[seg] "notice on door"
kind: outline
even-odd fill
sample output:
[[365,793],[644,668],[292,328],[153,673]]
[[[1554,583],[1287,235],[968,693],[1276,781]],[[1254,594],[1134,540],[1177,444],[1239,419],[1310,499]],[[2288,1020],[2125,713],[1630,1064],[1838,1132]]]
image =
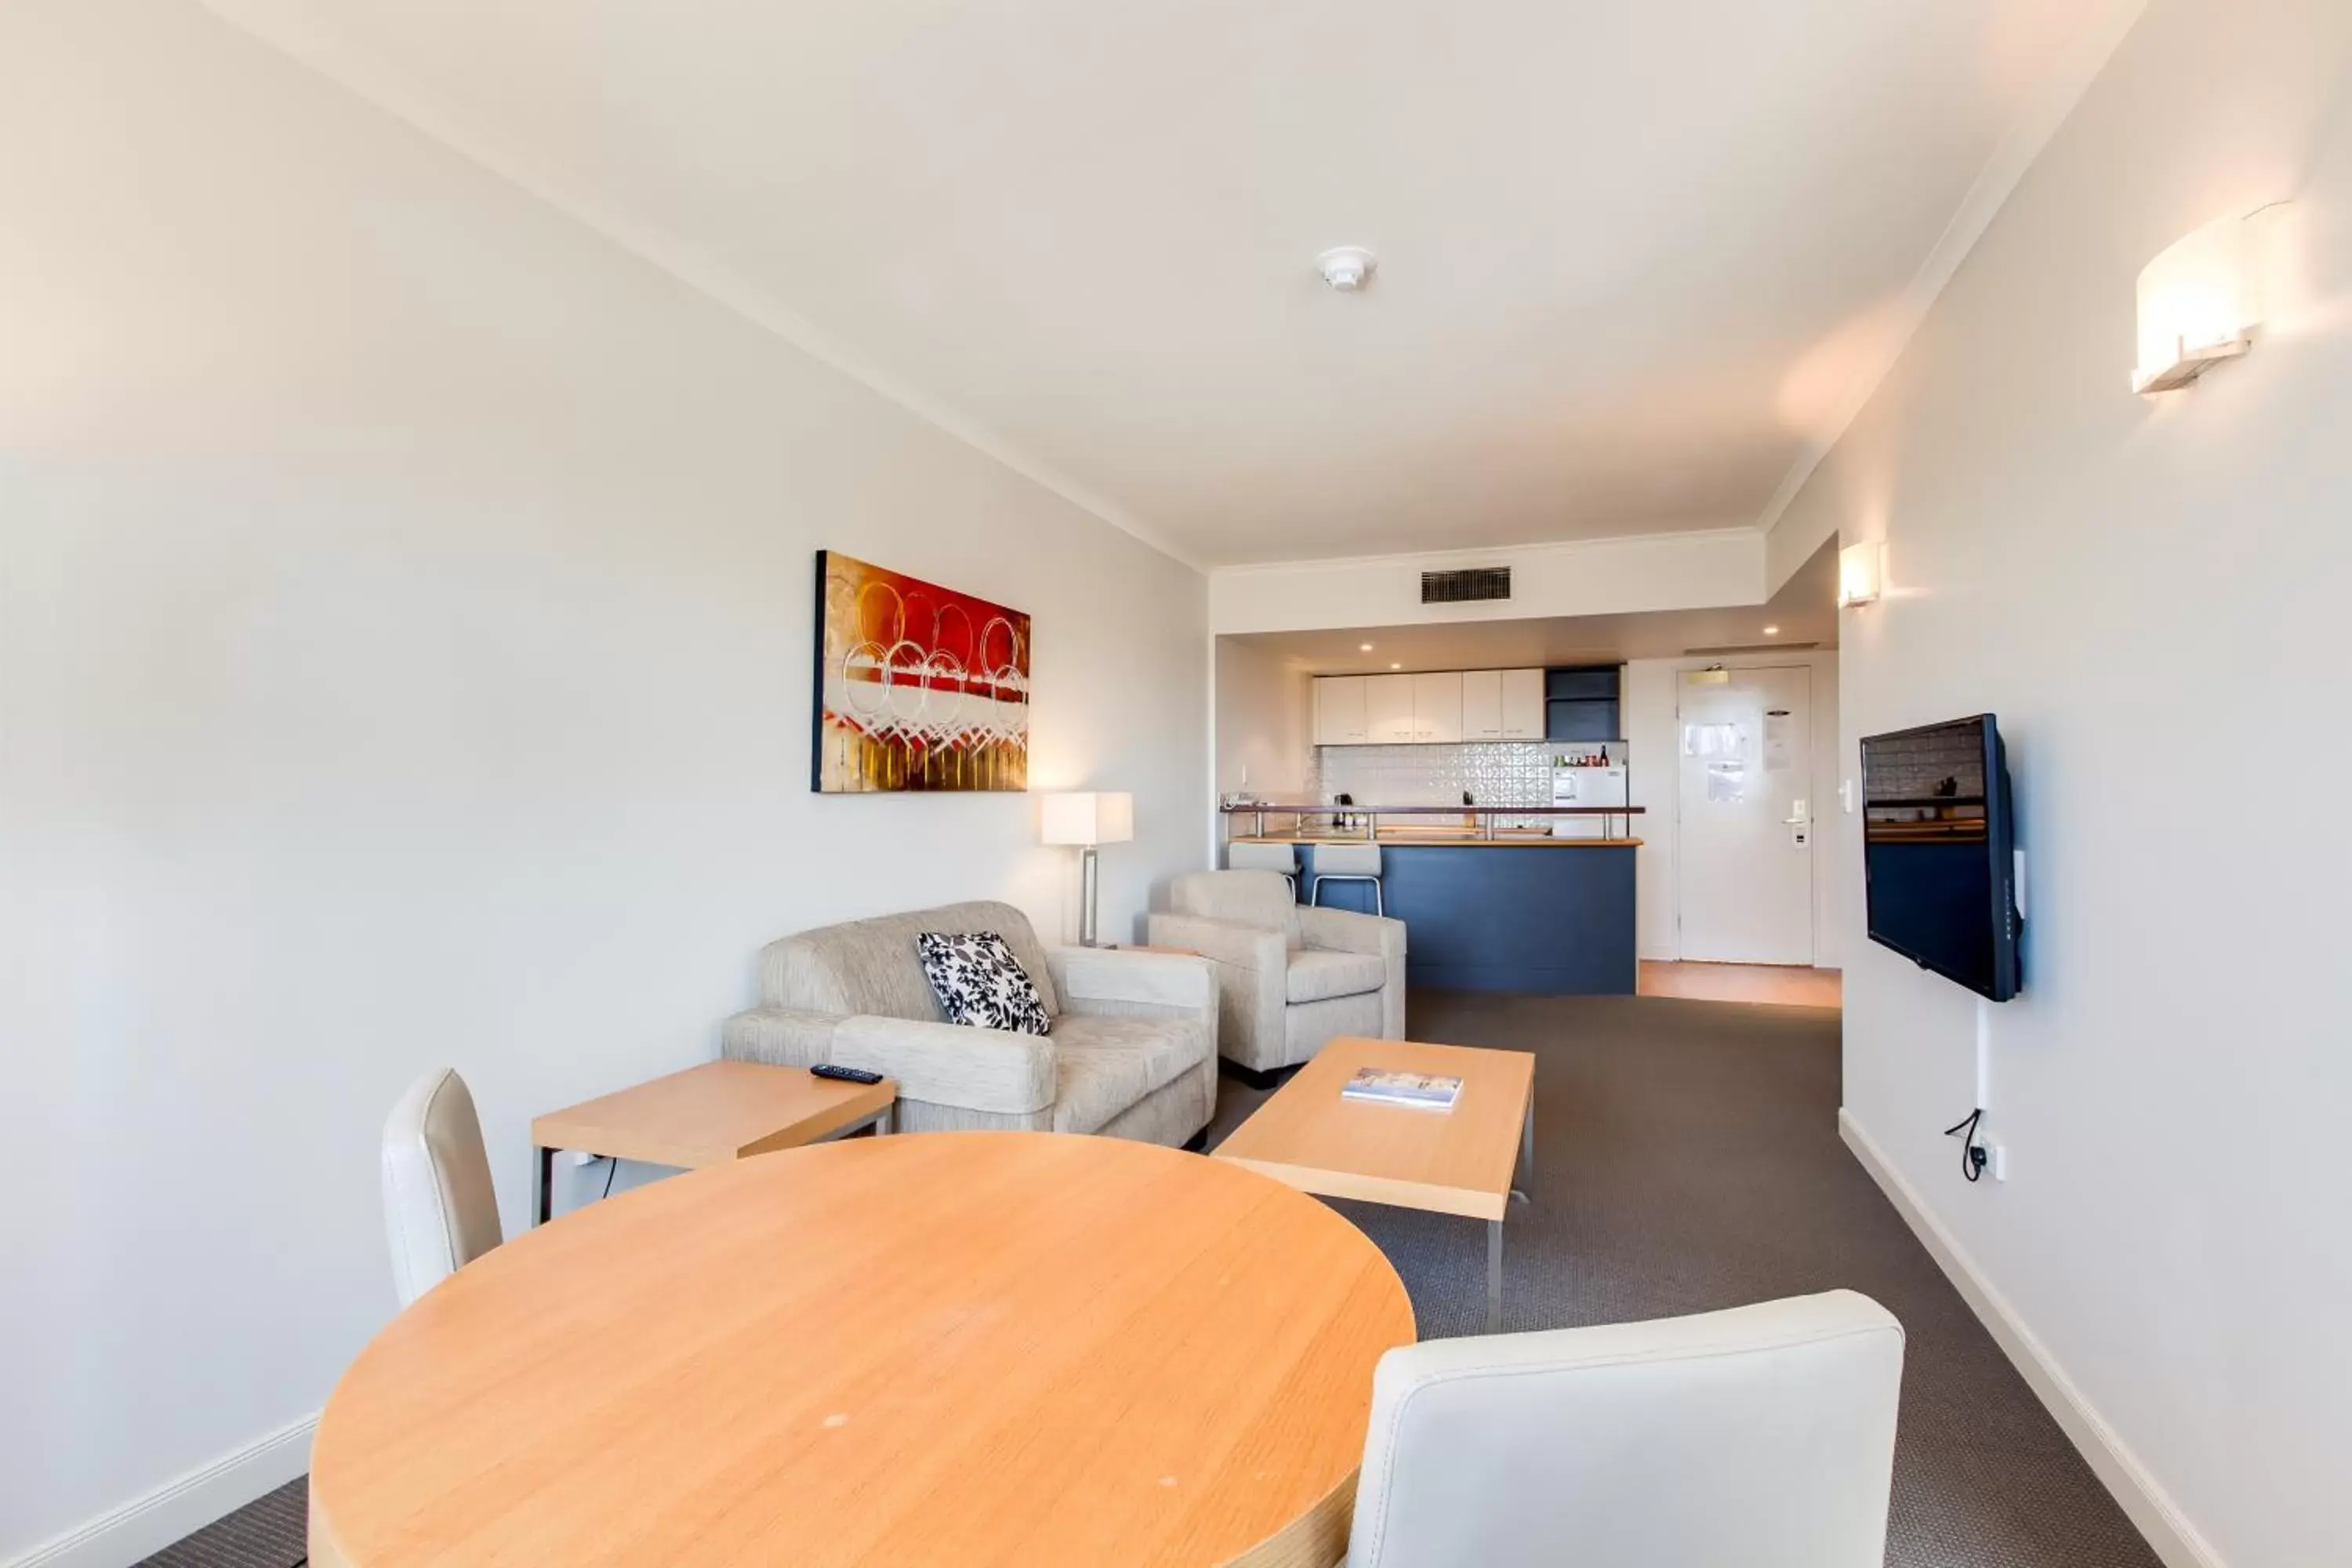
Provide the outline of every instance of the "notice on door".
[[1787,709],[1767,710],[1764,728],[1763,760],[1766,772],[1785,772],[1792,766],[1790,714]]

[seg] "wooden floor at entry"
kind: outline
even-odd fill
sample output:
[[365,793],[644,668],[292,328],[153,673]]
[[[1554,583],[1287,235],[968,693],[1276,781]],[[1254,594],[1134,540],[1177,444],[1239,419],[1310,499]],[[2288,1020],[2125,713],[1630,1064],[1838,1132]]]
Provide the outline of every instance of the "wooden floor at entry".
[[1822,1007],[1842,1006],[1842,973],[1835,970],[1790,966],[1684,962],[1643,961],[1639,966],[1637,994],[1647,996]]

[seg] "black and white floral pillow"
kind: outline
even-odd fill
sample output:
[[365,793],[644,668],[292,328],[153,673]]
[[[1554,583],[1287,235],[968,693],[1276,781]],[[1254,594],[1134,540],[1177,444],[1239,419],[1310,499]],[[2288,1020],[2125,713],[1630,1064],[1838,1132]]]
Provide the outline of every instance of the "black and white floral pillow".
[[1049,1032],[1050,1020],[1037,990],[999,932],[983,931],[971,933],[919,933],[916,942],[929,984],[950,1020],[958,1025],[1043,1036]]

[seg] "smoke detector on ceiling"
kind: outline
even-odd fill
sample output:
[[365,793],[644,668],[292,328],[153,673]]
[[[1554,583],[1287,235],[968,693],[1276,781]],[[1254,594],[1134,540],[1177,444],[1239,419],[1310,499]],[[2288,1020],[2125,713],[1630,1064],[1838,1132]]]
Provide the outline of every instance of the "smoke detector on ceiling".
[[1342,292],[1359,291],[1365,287],[1377,266],[1377,258],[1365,247],[1349,246],[1328,250],[1317,258],[1317,267],[1325,280],[1333,289]]

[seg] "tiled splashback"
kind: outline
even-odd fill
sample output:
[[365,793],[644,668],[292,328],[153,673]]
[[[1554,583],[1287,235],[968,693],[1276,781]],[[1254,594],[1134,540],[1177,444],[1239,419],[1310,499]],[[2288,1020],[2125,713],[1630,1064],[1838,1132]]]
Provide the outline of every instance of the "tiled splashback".
[[[1536,743],[1416,744],[1319,747],[1309,775],[1311,798],[1325,802],[1342,791],[1366,805],[1454,805],[1467,791],[1481,806],[1549,806],[1551,803],[1551,767],[1555,755],[1597,749],[1586,742],[1549,742]],[[1609,749],[1622,758],[1622,746]]]

